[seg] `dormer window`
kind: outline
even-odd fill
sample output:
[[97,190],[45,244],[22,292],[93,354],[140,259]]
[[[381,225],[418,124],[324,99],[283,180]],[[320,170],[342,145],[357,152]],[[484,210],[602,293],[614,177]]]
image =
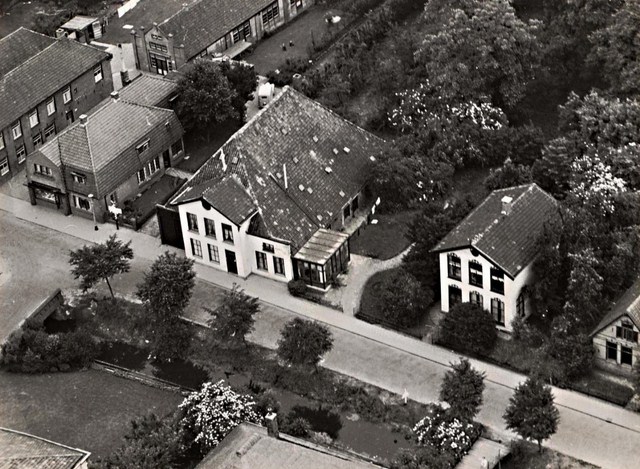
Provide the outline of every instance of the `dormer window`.
[[48,176],[52,176],[52,172],[50,168],[46,166],[42,165],[36,163],[35,165],[34,163],[34,172],[43,175]]
[[621,323],[621,325],[616,327],[616,337],[621,338],[624,340],[638,343],[638,332],[635,331],[633,325],[630,321],[624,320]]
[[78,173],[72,172],[71,174],[73,181],[79,184],[86,184],[86,176],[83,175]]
[[137,146],[136,145],[136,149],[138,154],[139,155],[145,152],[149,148],[150,144],[150,140],[148,138],[147,140]]
[[461,262],[460,257],[455,254],[451,253],[447,255],[448,267],[448,277],[455,280],[461,280]]
[[491,282],[490,288],[492,292],[500,294],[504,294],[504,273],[500,270],[495,268],[491,268],[490,273],[491,278]]

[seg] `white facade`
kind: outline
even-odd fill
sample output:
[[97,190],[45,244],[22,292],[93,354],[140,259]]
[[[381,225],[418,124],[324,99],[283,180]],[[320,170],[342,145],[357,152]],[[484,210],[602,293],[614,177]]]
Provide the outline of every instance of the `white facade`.
[[593,338],[593,342],[596,352],[597,363],[603,365],[619,369],[625,371],[631,371],[633,366],[640,360],[640,346],[638,343],[638,337],[640,330],[627,315],[625,315],[615,320],[595,334]]
[[[530,314],[530,303],[522,288],[532,283],[532,262],[527,266],[512,280],[505,272],[503,276],[504,294],[491,291],[491,269],[498,267],[474,249],[474,254],[470,248],[465,248],[457,250],[439,253],[441,294],[441,308],[443,312],[448,312],[450,308],[449,300],[450,286],[460,288],[462,302],[470,302],[472,293],[482,295],[482,307],[492,313],[492,298],[501,301],[504,306],[504,324],[497,323],[496,327],[502,331],[512,332],[512,321],[516,318],[518,310],[518,298],[522,294],[520,298],[523,318]],[[470,281],[470,270],[469,266],[472,261],[477,262],[482,269],[482,286],[472,285]],[[453,278],[449,275],[449,253],[458,256],[460,263],[460,280]]]
[[[293,279],[293,270],[290,245],[248,234],[251,217],[244,221],[240,226],[236,225],[213,207],[206,209],[201,200],[182,204],[178,206],[186,257],[190,258],[201,264],[227,272],[234,273],[243,278],[247,277],[251,274],[256,274],[280,281],[287,282]],[[215,236],[207,233],[206,224],[212,224],[215,228]],[[232,239],[225,239],[223,225],[230,229]],[[197,220],[197,228],[189,221],[189,214]],[[262,257],[265,261],[261,269],[258,265],[258,256]],[[282,273],[276,273],[277,264],[282,267]]]

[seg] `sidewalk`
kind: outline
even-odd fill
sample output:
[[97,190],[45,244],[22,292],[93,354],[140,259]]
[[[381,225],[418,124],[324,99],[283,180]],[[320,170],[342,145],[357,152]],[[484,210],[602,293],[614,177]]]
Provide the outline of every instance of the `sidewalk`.
[[[217,270],[198,265],[195,269],[201,282],[196,287],[213,296],[219,287],[230,288],[236,283],[252,296],[258,297],[262,302],[262,311],[257,317],[255,330],[249,340],[274,349],[282,326],[296,314],[328,324],[334,336],[334,349],[326,356],[323,366],[399,394],[406,388],[410,398],[424,403],[437,401],[440,382],[450,363],[459,359],[456,353],[358,320],[351,316],[320,305],[295,298],[288,294],[286,284],[272,281],[255,275],[242,279]],[[606,468],[619,469],[635,469],[640,458],[640,416],[608,403],[571,391],[555,388],[554,393],[561,417],[558,432],[545,444],[555,450]],[[99,225],[99,230],[94,232],[93,221],[75,217],[65,217],[57,212],[0,194],[0,209],[13,213],[16,217],[75,237],[83,241],[102,242],[117,229],[113,224]],[[505,431],[502,415],[515,386],[526,378],[522,375],[482,362],[471,360],[474,366],[486,373],[484,403],[479,416],[480,422],[500,432]],[[136,269],[143,268],[163,251],[184,252],[161,244],[158,239],[126,229],[117,232],[119,238],[126,241],[131,240],[136,258],[149,260],[137,264]],[[190,319],[202,321],[201,311],[190,309]]]

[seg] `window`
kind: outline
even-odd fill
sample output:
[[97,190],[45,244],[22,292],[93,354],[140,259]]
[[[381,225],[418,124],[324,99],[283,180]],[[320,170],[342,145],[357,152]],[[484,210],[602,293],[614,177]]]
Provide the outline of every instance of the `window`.
[[523,317],[525,314],[525,295],[523,291],[521,291],[516,300],[516,313],[518,317]]
[[271,21],[278,17],[279,15],[279,7],[277,2],[272,3],[274,4],[269,5],[266,9],[262,11],[262,20],[264,25],[266,25]]
[[284,259],[279,257],[273,257],[274,268],[274,272],[278,275],[285,275]]
[[196,215],[191,213],[187,213],[187,218],[188,230],[191,231],[198,232],[198,222],[197,217]]
[[469,299],[470,303],[483,307],[483,297],[479,292],[471,291],[469,297]]
[[89,211],[91,210],[91,206],[90,201],[86,198],[73,194],[72,199],[74,207],[82,210]]
[[351,214],[351,208],[349,204],[347,204],[343,209],[343,214],[345,221]]
[[617,343],[610,341],[606,341],[606,359],[608,360],[612,360],[616,362],[617,362]]
[[19,164],[24,163],[26,159],[26,153],[25,146],[23,145],[19,147],[16,152],[18,165]]
[[493,317],[495,322],[501,325],[504,325],[504,302],[494,297],[491,301],[491,313]]
[[275,249],[273,244],[267,243],[263,243],[262,250],[266,252],[273,253],[274,253]]
[[202,258],[202,249],[200,241],[192,238],[190,239],[191,247],[191,248],[193,256],[197,257]]
[[220,263],[219,252],[218,247],[211,244],[208,244],[208,249],[209,259],[210,261],[218,264]]
[[93,70],[94,78],[95,83],[102,81],[103,77],[102,71],[102,67],[103,66],[99,65]]
[[498,269],[492,267],[490,270],[491,279],[491,283],[490,287],[491,291],[495,293],[504,294],[504,273]]
[[136,149],[139,156],[141,154],[145,151],[149,148],[149,146],[150,141],[148,138],[146,141],[137,146],[136,145]]
[[450,309],[457,304],[462,302],[462,292],[460,288],[458,286],[454,285],[450,285],[449,288],[449,309]]
[[222,224],[223,241],[233,244],[234,241],[232,228],[231,226],[226,224]]
[[45,131],[45,140],[49,140],[48,139],[56,134],[55,124],[52,124],[52,125],[46,128]]
[[52,176],[52,172],[50,168],[46,166],[42,165],[36,163],[35,165],[34,163],[34,172],[44,175],[48,176]]
[[621,364],[633,366],[633,359],[632,348],[623,346],[621,346],[621,355],[620,360]]
[[34,110],[29,116],[30,127],[32,128],[38,125],[39,123],[38,115],[37,110]]
[[482,288],[483,287],[482,266],[478,261],[472,260],[469,263],[469,284],[475,286]]
[[141,168],[137,173],[137,179],[139,184],[141,184],[145,181],[147,177],[146,175],[145,168]]
[[4,176],[5,175],[8,173],[9,173],[9,166],[7,158],[3,158],[5,159],[0,160],[0,175]]
[[630,321],[623,320],[620,326],[616,326],[616,337],[621,338],[627,341],[638,342],[638,332],[634,331],[633,325]]
[[46,107],[47,109],[47,115],[50,116],[55,113],[56,109],[55,102],[54,98],[51,98],[47,103]]
[[455,254],[451,253],[447,255],[448,267],[448,277],[457,280],[461,280],[461,262],[460,257]]
[[12,132],[13,138],[14,140],[19,138],[22,136],[22,132],[20,122],[17,122],[12,128]]
[[211,237],[215,239],[216,238],[215,221],[207,218],[204,218],[205,228],[205,232],[206,236]]
[[4,149],[5,147],[4,141],[4,137],[2,133],[0,131],[0,149]]
[[182,140],[178,140],[173,144],[171,146],[171,150],[172,154],[174,157],[178,155],[179,152],[182,151],[183,147],[182,146]]
[[150,49],[155,50],[162,52],[167,52],[167,46],[165,46],[165,45],[153,42],[149,42],[149,45]]
[[38,132],[34,134],[32,140],[35,149],[36,148],[42,144],[43,140],[42,138],[42,134]]
[[249,21],[247,21],[236,28],[231,32],[233,41],[234,44],[251,36],[251,26]]
[[70,102],[72,98],[71,91],[70,87],[67,87],[63,92],[63,102],[66,104]]
[[160,161],[159,156],[157,156],[147,164],[148,174],[151,175],[158,171],[160,168]]
[[86,176],[83,175],[78,173],[72,172],[71,174],[73,181],[79,184],[86,184]]
[[267,257],[265,253],[258,251],[256,251],[256,256],[257,268],[260,270],[268,270],[267,265]]

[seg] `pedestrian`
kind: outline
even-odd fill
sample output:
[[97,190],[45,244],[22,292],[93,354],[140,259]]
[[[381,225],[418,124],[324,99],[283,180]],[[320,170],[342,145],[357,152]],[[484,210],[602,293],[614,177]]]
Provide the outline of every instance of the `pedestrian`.
[[282,46],[282,51],[286,51],[287,49],[285,44],[283,41],[281,48]]
[[294,42],[291,40],[289,40],[289,47],[294,47]]
[[481,462],[481,469],[489,469],[489,464],[486,458],[483,455]]

